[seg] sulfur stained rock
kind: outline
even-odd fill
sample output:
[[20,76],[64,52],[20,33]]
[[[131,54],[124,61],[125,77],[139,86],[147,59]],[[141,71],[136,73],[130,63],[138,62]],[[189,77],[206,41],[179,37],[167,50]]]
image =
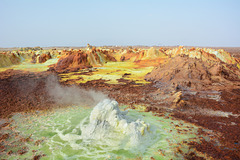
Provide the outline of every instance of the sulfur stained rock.
[[167,58],[167,55],[165,54],[163,49],[157,49],[152,47],[149,49],[133,49],[121,50],[117,53],[116,58],[116,60],[121,61],[128,61],[135,62],[139,63],[140,61],[144,61],[144,63],[150,61],[160,61],[157,59],[162,58]]
[[73,71],[77,71],[81,69],[92,68],[92,67],[101,66],[105,63],[109,61],[116,61],[116,59],[106,51],[102,50],[98,50],[94,47],[93,46],[92,50],[85,51],[79,50],[62,51],[64,55],[62,56],[61,57],[55,65],[50,66],[50,69],[48,70],[53,70],[60,73]]
[[186,55],[192,58],[196,58],[206,62],[212,61],[210,62],[223,62],[229,64],[235,64],[239,63],[237,58],[232,57],[230,54],[222,49],[218,49],[218,50],[210,48],[196,48],[192,47],[191,49],[187,49],[182,46],[177,47],[179,48],[169,49],[164,52],[164,53],[170,57],[175,57],[181,55]]
[[2,52],[4,53],[0,53],[0,67],[4,67],[13,65],[18,64],[22,63],[21,62],[21,55],[18,53],[14,53]]
[[102,50],[98,51],[103,53],[101,54],[103,54],[105,59],[107,60],[105,61],[109,61],[116,62],[117,61],[115,57],[114,56],[114,52],[109,52],[105,50],[101,51]]
[[75,71],[81,69],[87,68],[91,68],[92,67],[88,62],[87,57],[88,59],[88,55],[80,51],[81,52],[75,52],[69,51],[71,52],[68,52],[58,60],[57,64],[56,64],[53,66],[54,70],[58,72],[71,71]]
[[30,62],[35,63],[43,63],[47,61],[47,60],[52,58],[51,54],[50,53],[50,52],[46,53],[40,54],[35,54],[35,52],[32,56],[32,61]]
[[174,97],[173,103],[175,103],[175,104],[179,102],[180,102],[180,101],[182,97],[182,92],[180,91],[176,93],[172,96]]
[[38,58],[38,63],[43,63],[47,61],[47,60],[52,58],[50,54],[51,53],[46,53],[48,54],[41,54]]

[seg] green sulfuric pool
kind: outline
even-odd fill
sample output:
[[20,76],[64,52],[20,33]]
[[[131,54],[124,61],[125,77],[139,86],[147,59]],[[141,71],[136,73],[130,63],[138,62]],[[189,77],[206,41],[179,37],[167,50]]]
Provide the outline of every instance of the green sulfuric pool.
[[[12,118],[11,130],[1,130],[2,133],[16,134],[15,138],[9,138],[5,144],[6,146],[11,143],[12,147],[7,147],[6,151],[1,155],[1,158],[12,159],[31,159],[36,155],[45,155],[40,159],[50,159],[54,160],[63,159],[125,159],[150,159],[150,157],[157,159],[183,159],[183,154],[192,151],[185,143],[189,141],[198,141],[199,137],[196,135],[198,127],[188,123],[171,118],[167,113],[161,117],[154,116],[149,112],[142,112],[135,110],[129,110],[126,116],[133,121],[139,119],[149,125],[148,133],[142,135],[143,140],[138,143],[138,146],[128,147],[125,146],[127,142],[124,142],[124,136],[122,132],[114,133],[119,139],[106,136],[96,140],[91,141],[85,140],[82,137],[81,125],[86,125],[90,122],[88,120],[93,108],[89,108],[80,106],[70,106],[65,108],[57,109],[48,112],[44,111],[38,111],[34,113],[25,114],[21,113],[15,114]],[[21,156],[15,152],[23,147],[27,148],[27,152]],[[30,141],[21,142],[19,137],[29,137]],[[120,110],[124,110],[127,106],[120,106]],[[14,152],[9,155],[5,155],[11,150]],[[182,152],[177,149],[180,147]],[[108,131],[112,133],[116,131]]]

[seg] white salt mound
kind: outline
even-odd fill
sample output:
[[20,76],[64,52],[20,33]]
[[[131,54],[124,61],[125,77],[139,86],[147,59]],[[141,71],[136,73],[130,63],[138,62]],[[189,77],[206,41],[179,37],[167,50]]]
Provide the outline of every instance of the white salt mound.
[[149,125],[143,121],[139,120],[133,120],[126,115],[128,111],[120,111],[118,105],[118,101],[106,99],[101,102],[95,106],[90,115],[88,124],[82,128],[82,138],[86,140],[105,140],[106,145],[115,146],[121,146],[125,149],[130,148],[137,146],[144,141],[144,137],[149,131]]

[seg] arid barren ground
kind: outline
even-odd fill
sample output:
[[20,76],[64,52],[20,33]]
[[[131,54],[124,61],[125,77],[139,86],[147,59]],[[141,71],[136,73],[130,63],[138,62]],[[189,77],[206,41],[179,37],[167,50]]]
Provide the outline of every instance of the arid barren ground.
[[[72,49],[56,48],[24,48],[10,51],[6,49],[0,53],[0,123],[0,157],[17,157],[21,159],[21,155],[31,155],[30,159],[47,158],[51,155],[43,150],[39,153],[37,146],[45,142],[37,138],[31,133],[21,135],[13,123],[13,117],[19,113],[30,113],[39,116],[37,112],[44,114],[58,108],[63,108],[73,105],[80,105],[93,107],[105,96],[115,100],[126,109],[134,109],[138,111],[152,112],[154,116],[162,118],[164,122],[171,120],[180,122],[179,124],[171,123],[173,129],[166,129],[165,133],[173,136],[184,135],[193,132],[192,125],[197,127],[196,137],[173,143],[168,143],[172,146],[173,159],[240,159],[240,67],[240,48],[212,48],[176,47],[147,47],[141,48],[127,47],[123,48],[105,47],[96,47],[89,46],[85,48]],[[168,151],[158,147],[154,153],[147,158],[151,159],[168,159]],[[37,149],[31,150],[27,143],[34,143]],[[141,160],[144,156],[134,157]],[[18,148],[15,144],[22,144]]]

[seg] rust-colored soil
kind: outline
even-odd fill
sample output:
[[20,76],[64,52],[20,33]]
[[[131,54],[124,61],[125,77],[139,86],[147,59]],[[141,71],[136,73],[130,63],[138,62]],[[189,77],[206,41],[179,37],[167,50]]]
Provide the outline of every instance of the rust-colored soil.
[[240,86],[240,71],[236,65],[219,62],[211,61],[203,61],[199,59],[194,58],[190,58],[187,56],[178,56],[173,58],[172,58],[165,64],[161,64],[150,73],[146,75],[146,79],[150,81],[159,81],[163,82],[177,85],[182,88],[193,88],[202,90],[203,89],[213,89],[217,90],[221,88],[227,88],[231,87],[231,88]]
[[22,112],[41,109],[48,109],[54,106],[54,104],[47,94],[45,84],[46,84],[46,80],[49,75],[49,73],[40,73],[36,74],[28,72],[21,71],[8,70],[0,73],[0,116],[1,118],[6,117],[10,115],[15,112]]

